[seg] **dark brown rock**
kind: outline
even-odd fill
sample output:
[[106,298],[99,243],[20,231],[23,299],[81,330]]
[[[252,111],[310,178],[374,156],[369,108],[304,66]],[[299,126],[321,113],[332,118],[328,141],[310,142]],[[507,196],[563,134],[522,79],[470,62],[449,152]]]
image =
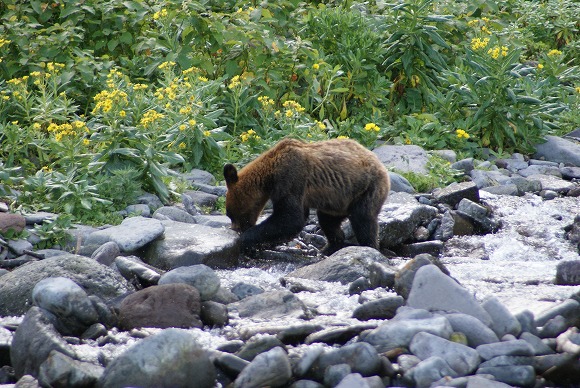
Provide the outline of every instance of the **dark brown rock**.
[[147,288],[134,293],[125,298],[119,307],[120,328],[127,330],[143,327],[167,328],[171,327],[184,328],[203,327],[200,317],[201,303],[198,290],[188,284],[167,284]]
[[21,232],[25,228],[26,224],[26,220],[22,215],[9,213],[0,213],[0,232],[4,233],[11,229],[17,232]]

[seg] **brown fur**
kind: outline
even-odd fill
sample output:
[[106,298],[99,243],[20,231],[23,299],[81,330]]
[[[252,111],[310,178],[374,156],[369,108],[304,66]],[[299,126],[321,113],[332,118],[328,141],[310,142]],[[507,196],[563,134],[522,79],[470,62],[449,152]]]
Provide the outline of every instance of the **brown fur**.
[[[313,143],[307,143],[293,139],[284,139],[250,163],[238,172],[232,165],[225,165],[224,170],[228,191],[226,198],[226,209],[233,228],[242,232],[242,247],[247,249],[259,244],[286,241],[298,234],[304,225],[309,208],[317,209],[320,223],[329,241],[328,252],[338,249],[343,243],[344,237],[339,225],[346,216],[350,219],[359,243],[377,248],[377,216],[388,194],[390,184],[386,169],[374,154],[353,140],[339,139]],[[254,226],[268,198],[272,200],[274,207],[272,216],[261,224]]]

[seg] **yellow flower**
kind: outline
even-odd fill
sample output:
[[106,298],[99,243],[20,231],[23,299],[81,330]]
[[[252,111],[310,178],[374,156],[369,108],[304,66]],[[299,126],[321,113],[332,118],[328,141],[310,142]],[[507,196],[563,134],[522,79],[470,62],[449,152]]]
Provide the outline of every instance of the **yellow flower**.
[[196,120],[192,119],[188,121],[189,125],[193,127],[194,126],[196,125]]
[[241,76],[237,75],[233,77],[232,78],[228,86],[229,89],[233,89],[241,85],[240,78],[240,77]]
[[473,26],[479,23],[479,20],[478,19],[474,19],[472,21],[471,19],[468,23],[467,22],[468,26]]
[[187,127],[185,124],[181,124],[179,127],[180,132],[181,131],[184,131]]
[[32,127],[34,128],[32,129],[39,130],[41,129],[41,124],[39,123],[34,123]]
[[187,146],[184,142],[180,142],[182,143],[179,143],[179,148],[181,149],[185,149]]
[[544,67],[544,65],[540,63],[538,63],[537,68],[539,69],[543,69]]
[[468,139],[470,136],[466,131],[461,129],[457,129],[456,132],[456,134],[459,139],[464,138],[464,139]]
[[1,38],[0,39],[0,48],[2,48],[2,47],[11,43],[11,41],[7,39]]
[[372,131],[379,132],[381,128],[374,123],[367,123],[364,128],[366,132],[367,131]]
[[267,96],[262,96],[258,97],[258,100],[261,104],[263,108],[269,108],[273,106],[274,106],[275,103],[273,99],[272,99]]
[[203,133],[205,137],[209,137],[211,136],[211,132],[208,130],[204,131]]
[[292,110],[286,110],[285,115],[287,118],[291,118],[293,115],[294,114]]
[[348,139],[348,136],[341,135],[336,138],[338,139]]
[[580,87],[576,87],[575,90],[577,93],[580,93]]
[[90,140],[85,138],[84,140],[83,138],[83,143],[86,147],[87,146],[90,144]]
[[199,75],[198,80],[202,82],[207,82],[208,80],[208,78],[201,76],[200,77]]
[[320,66],[318,63],[314,63],[316,64],[313,64],[312,68],[315,70],[319,70]]
[[175,66],[176,63],[172,61],[168,61],[164,62],[159,65],[158,64],[158,69],[163,70],[167,68]]
[[416,87],[420,82],[420,77],[417,75],[412,75],[411,78],[411,85],[412,87]]
[[126,111],[122,110],[119,112],[119,116],[123,118],[126,117]]
[[487,38],[480,39],[482,38],[473,38],[471,41],[471,46],[472,50],[477,50],[485,48],[488,44],[490,39],[486,37]]
[[557,56],[562,54],[563,53],[559,50],[555,49],[551,50],[547,53],[547,56]]

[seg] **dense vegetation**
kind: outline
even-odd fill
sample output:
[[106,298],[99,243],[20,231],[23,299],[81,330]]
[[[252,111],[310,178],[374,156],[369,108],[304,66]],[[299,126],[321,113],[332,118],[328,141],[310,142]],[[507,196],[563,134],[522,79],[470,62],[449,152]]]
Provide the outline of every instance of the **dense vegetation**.
[[243,163],[286,135],[315,140],[345,136],[371,147],[380,140],[434,149],[451,148],[463,156],[477,156],[483,148],[499,154],[511,152],[528,153],[547,133],[564,133],[580,126],[580,2],[572,0],[440,1],[425,0],[360,2],[350,1],[304,2],[285,0],[273,2],[200,0],[82,0],[3,0],[0,7],[0,197],[11,198],[10,188],[21,192],[14,205],[24,210],[30,209],[69,213],[78,221],[103,222],[142,190],[154,191],[166,202],[179,185],[174,173],[198,167],[217,173],[225,160]]

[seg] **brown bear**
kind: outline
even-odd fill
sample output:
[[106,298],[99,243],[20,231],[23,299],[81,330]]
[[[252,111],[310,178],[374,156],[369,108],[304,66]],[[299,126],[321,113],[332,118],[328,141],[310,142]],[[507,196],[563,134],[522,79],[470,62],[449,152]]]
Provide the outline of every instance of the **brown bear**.
[[[318,221],[329,243],[322,252],[330,254],[343,247],[345,237],[340,225],[345,218],[349,219],[359,244],[378,249],[378,215],[390,189],[390,182],[387,170],[374,154],[353,140],[339,139],[310,143],[294,139],[286,138],[251,162],[239,171],[231,164],[224,165],[224,177],[227,185],[226,212],[232,223],[232,229],[241,232],[240,241],[242,252],[268,244],[276,244],[291,240],[301,231],[305,224],[311,208],[317,209]],[[273,203],[273,213],[265,220],[256,226],[257,220],[269,198]]]

